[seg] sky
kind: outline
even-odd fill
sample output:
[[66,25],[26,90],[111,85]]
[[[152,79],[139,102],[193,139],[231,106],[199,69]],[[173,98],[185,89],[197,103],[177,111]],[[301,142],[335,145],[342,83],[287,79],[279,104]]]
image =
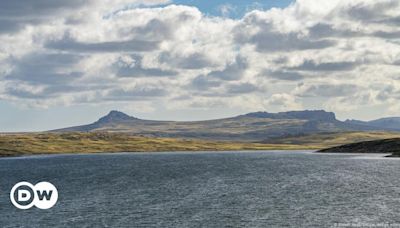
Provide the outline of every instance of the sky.
[[291,3],[294,1],[290,0],[266,0],[262,1],[240,0],[227,1],[225,0],[215,0],[211,1],[199,0],[176,0],[171,2],[174,4],[178,4],[187,5],[193,6],[199,9],[204,15],[208,16],[212,16],[227,17],[235,19],[239,19],[245,15],[245,13],[249,12],[253,10],[266,10],[270,9],[274,7],[281,8],[287,7]]
[[138,118],[161,120],[201,120],[228,117],[255,111],[275,112],[292,110],[319,109],[335,112],[339,119],[355,119],[368,120],[390,116],[400,116],[400,2],[396,0],[334,0],[326,1],[304,0],[227,1],[181,0],[59,0],[13,1],[0,1],[0,132],[27,131],[39,131],[90,123],[112,110],[119,110]]

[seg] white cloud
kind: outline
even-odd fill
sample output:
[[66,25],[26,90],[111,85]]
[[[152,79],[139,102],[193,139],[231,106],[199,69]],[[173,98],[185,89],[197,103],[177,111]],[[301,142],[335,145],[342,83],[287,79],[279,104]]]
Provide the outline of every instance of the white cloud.
[[[147,111],[155,110],[155,106],[182,108],[245,107],[249,109],[297,109],[310,107],[310,99],[316,99],[321,103],[333,104],[324,106],[334,111],[345,112],[340,106],[365,107],[369,104],[382,105],[389,112],[399,97],[400,29],[400,3],[396,0],[335,0],[329,1],[299,0],[284,9],[252,10],[240,19],[204,16],[196,7],[173,5],[163,5],[169,0],[139,1],[120,0],[116,1],[62,1],[40,9],[34,5],[24,8],[14,5],[4,6],[0,20],[0,99],[13,102],[28,103],[42,107],[79,104],[135,101],[148,106]],[[226,16],[234,7],[225,6],[220,8]],[[24,12],[28,8],[33,12]],[[386,89],[392,84],[393,89]]]
[[300,103],[296,98],[295,96],[289,94],[283,93],[279,94],[274,94],[269,98],[266,101],[266,106],[269,107],[273,106],[275,110],[283,111],[290,110],[298,110],[303,109],[302,105]]
[[236,7],[231,4],[228,3],[226,4],[221,5],[218,7],[220,12],[223,17],[228,17],[237,10]]

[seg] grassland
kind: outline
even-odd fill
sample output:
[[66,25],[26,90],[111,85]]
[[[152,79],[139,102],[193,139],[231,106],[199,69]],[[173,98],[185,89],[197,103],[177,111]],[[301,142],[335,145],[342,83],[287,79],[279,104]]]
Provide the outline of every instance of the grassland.
[[262,143],[197,140],[165,138],[144,137],[121,133],[91,132],[93,133],[40,133],[0,134],[0,156],[15,156],[45,154],[80,153],[124,152],[141,152],[182,151],[226,151],[249,150],[291,150],[320,149],[350,143],[371,140],[392,138],[396,138],[400,137],[400,133],[380,132],[355,132],[323,134],[319,134],[284,138],[266,141]]
[[48,154],[75,153],[90,153],[113,152],[120,152],[173,151],[220,151],[243,150],[276,150],[283,149],[287,150],[302,149],[319,149],[314,147],[293,145],[280,145],[257,143],[225,142],[201,140],[192,140],[165,138],[158,138],[142,137],[119,133],[113,133],[98,132],[94,133],[35,133],[13,134],[0,134],[0,156],[18,156],[25,155]]

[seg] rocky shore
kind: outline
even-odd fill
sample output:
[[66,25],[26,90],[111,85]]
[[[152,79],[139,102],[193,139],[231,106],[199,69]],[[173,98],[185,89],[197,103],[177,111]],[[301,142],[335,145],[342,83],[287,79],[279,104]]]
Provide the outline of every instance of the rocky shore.
[[391,139],[376,140],[370,141],[365,141],[361,142],[342,145],[324,149],[317,151],[322,153],[324,153],[322,152],[331,153],[392,153],[391,157],[399,157],[400,155],[400,138],[393,138]]

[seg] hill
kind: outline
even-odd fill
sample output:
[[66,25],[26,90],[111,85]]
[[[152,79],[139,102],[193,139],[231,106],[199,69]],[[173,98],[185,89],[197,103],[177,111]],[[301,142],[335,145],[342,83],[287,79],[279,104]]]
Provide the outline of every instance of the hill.
[[343,145],[320,150],[318,152],[344,153],[391,153],[395,156],[399,156],[400,154],[400,138],[394,138],[390,139],[387,139],[367,141],[360,142],[347,144]]
[[400,138],[400,132],[389,132],[373,131],[371,132],[353,132],[331,133],[322,133],[306,135],[302,135],[287,137],[278,138],[267,140],[262,141],[262,143],[271,144],[275,144],[298,145],[306,145],[310,147],[320,148],[333,147],[335,146],[359,142],[377,140],[395,138]]
[[382,118],[370,121],[349,120],[346,120],[345,123],[362,125],[365,126],[370,126],[392,130],[400,130],[400,117],[389,117],[385,118]]
[[275,113],[261,112],[250,113],[230,118],[201,121],[163,121],[145,120],[132,117],[118,111],[113,111],[91,124],[61,129],[55,130],[50,132],[113,132],[126,133],[150,137],[157,137],[178,138],[229,141],[261,141],[274,138],[294,136],[308,134],[340,132],[365,131],[386,130],[383,128],[358,124],[348,123],[337,120],[334,113],[321,110],[307,110],[305,111],[296,111]]
[[312,150],[341,145],[347,142],[354,142],[360,140],[389,138],[394,137],[400,137],[400,133],[366,132],[334,133],[328,133],[289,138],[287,140],[283,139],[267,142],[260,143],[205,140],[162,138],[136,136],[124,133],[94,132],[85,133],[71,132],[73,133],[29,133],[7,134],[0,134],[0,157],[9,156],[44,154],[79,153],[131,152],[146,152],[169,151],[225,151],[248,150]]

